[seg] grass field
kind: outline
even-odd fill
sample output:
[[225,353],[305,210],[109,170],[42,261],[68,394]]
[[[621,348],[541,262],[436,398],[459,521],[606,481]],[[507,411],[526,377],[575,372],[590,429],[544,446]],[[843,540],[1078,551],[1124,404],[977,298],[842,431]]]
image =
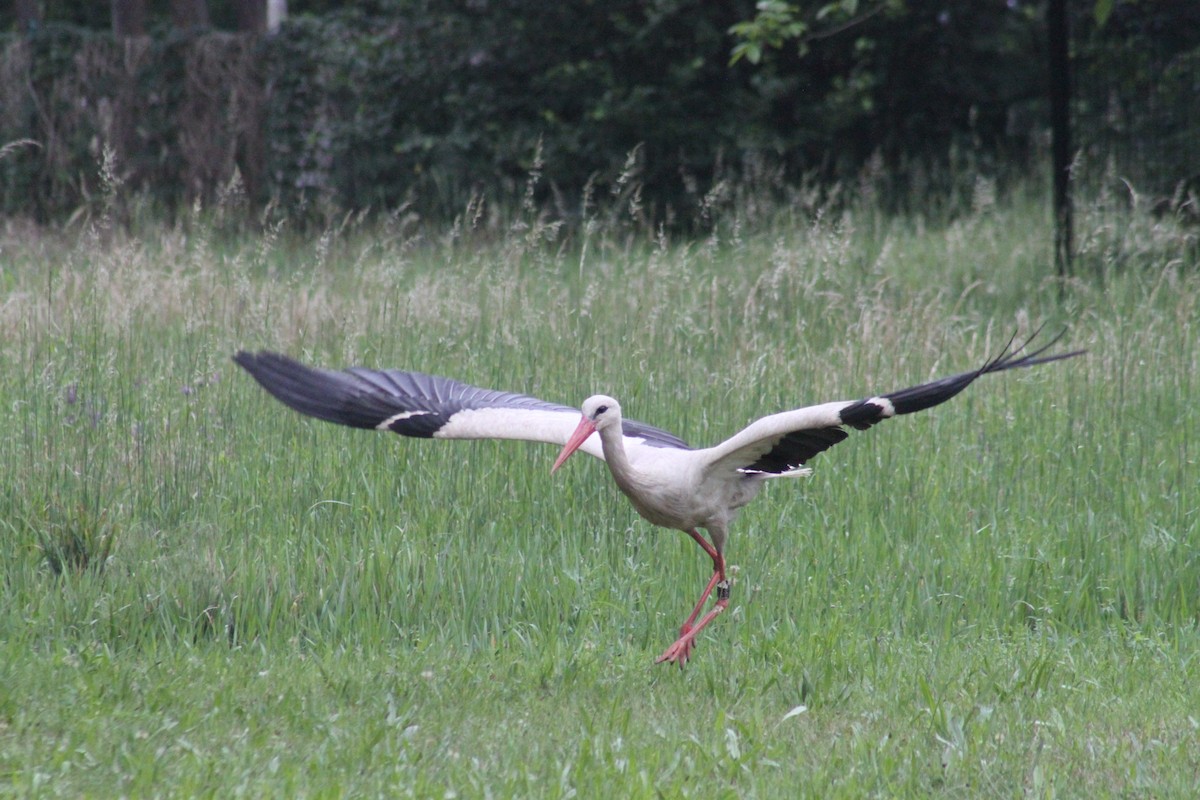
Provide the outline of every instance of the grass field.
[[[3,602],[0,606],[0,794],[17,796],[412,797],[1194,797],[1200,789],[1200,377],[1200,274],[1195,231],[1095,203],[1081,212],[1079,277],[1062,287],[1050,279],[1048,213],[1027,198],[997,203],[983,191],[973,212],[948,223],[852,211],[764,210],[742,200],[713,215],[710,236],[679,242],[612,215],[583,221],[574,236],[526,210],[503,219],[483,214],[436,233],[401,215],[377,224],[346,223],[306,239],[279,228],[257,237],[223,235],[219,212],[173,227],[119,231],[103,216],[56,234],[11,223],[0,232],[0,406],[9,411],[0,435]],[[237,348],[279,349],[318,364],[413,368],[574,404],[598,390],[620,397],[627,413],[708,445],[767,411],[887,391],[975,366],[1043,323],[1086,357],[985,379],[943,407],[859,433],[813,461],[814,477],[771,485],[734,525],[727,555],[737,574],[730,611],[705,633],[686,671],[653,666],[711,570],[692,541],[640,521],[599,462],[579,456],[551,477],[552,446],[404,440],[310,421],[281,407],[229,361]]]

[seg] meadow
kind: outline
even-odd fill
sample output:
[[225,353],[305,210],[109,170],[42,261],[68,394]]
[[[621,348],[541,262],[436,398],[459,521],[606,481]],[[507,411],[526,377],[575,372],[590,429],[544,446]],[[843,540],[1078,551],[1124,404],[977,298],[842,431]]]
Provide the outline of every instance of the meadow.
[[[373,221],[348,216],[308,235],[276,223],[253,235],[230,223],[237,207],[195,210],[173,226],[117,219],[115,200],[55,231],[9,220],[0,231],[0,454],[5,478],[0,491],[0,795],[32,797],[1194,797],[1200,789],[1200,412],[1200,277],[1196,229],[1097,197],[1080,208],[1077,276],[1055,280],[1048,212],[1035,187],[998,198],[984,181],[968,210],[938,218],[880,213],[868,198],[759,204],[750,190],[706,198],[699,235],[684,240],[642,224],[635,203],[585,212],[568,227],[529,204],[506,212],[474,203],[454,225],[434,229],[402,211]],[[620,398],[627,414],[705,446],[766,412],[893,390],[979,365],[1040,325],[1089,352],[1078,359],[985,378],[945,405],[859,433],[811,461],[813,477],[771,485],[734,525],[727,553],[735,574],[731,609],[703,635],[686,671],[653,665],[709,575],[710,562],[687,537],[640,521],[599,462],[579,455],[551,477],[555,447],[520,443],[411,441],[307,420],[276,403],[229,360],[236,349],[276,349],[319,365],[411,368],[574,405],[600,390]]]

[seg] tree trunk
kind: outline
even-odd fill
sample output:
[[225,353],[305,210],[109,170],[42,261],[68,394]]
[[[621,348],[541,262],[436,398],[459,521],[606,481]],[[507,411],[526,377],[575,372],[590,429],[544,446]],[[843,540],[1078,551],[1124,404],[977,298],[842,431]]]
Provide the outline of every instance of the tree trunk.
[[111,0],[111,10],[113,33],[117,38],[146,35],[146,7],[145,0]]
[[1055,243],[1055,262],[1059,279],[1065,279],[1071,274],[1073,249],[1073,221],[1071,191],[1070,99],[1071,87],[1069,41],[1066,0],[1050,0],[1047,5],[1048,54],[1050,118],[1052,133],[1052,158]]
[[207,0],[171,0],[171,13],[173,27],[181,31],[208,26],[210,22],[207,4]]
[[267,17],[266,26],[268,34],[276,32],[281,24],[287,17],[287,0],[267,0]]
[[234,0],[234,6],[238,30],[242,32],[262,34],[266,31],[266,20],[267,0]]
[[38,26],[41,22],[43,17],[41,5],[37,0],[16,0],[15,8],[18,26],[18,30],[22,32],[30,31]]

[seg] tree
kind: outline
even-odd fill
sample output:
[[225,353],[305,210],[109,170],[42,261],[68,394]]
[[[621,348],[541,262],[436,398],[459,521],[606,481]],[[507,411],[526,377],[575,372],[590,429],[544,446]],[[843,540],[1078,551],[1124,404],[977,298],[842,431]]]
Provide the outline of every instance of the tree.
[[41,4],[36,0],[16,0],[15,8],[18,25],[18,30],[23,32],[31,30],[35,28],[41,23],[43,16]]
[[267,31],[271,33],[277,31],[282,22],[287,18],[287,0],[267,0],[266,25]]
[[[1070,65],[1068,20],[1065,0],[1049,0],[1046,11],[1048,36],[1050,117],[1052,130],[1053,199],[1055,232],[1055,263],[1059,277],[1064,278],[1070,275],[1073,246],[1073,231],[1070,168],[1071,160],[1070,127]],[[1103,19],[1098,12],[1097,19]]]
[[267,12],[267,0],[234,0],[234,7],[238,31],[252,33],[262,33],[266,32]]
[[744,59],[758,65],[769,49],[780,49],[786,42],[795,41],[803,54],[809,40],[830,36],[843,31],[885,10],[897,10],[903,7],[903,0],[881,0],[865,5],[857,0],[838,0],[821,4],[811,3],[804,9],[783,0],[761,0],[756,5],[756,14],[752,19],[734,24],[729,30],[738,41],[732,52],[732,64]]
[[171,0],[170,5],[172,24],[176,29],[183,30],[206,27],[210,24],[210,20],[207,0]]
[[142,36],[146,34],[146,7],[145,0],[111,0],[111,9],[112,25],[114,36],[121,37]]

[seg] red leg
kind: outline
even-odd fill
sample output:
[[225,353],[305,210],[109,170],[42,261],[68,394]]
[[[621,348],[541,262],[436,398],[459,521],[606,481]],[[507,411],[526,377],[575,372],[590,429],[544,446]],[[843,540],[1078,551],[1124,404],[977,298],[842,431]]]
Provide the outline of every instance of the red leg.
[[[680,628],[680,636],[655,662],[678,662],[682,668],[688,659],[693,648],[696,635],[727,608],[729,589],[725,574],[725,562],[722,554],[694,529],[686,532],[706,551],[713,561],[714,573],[692,611]],[[716,606],[697,623],[693,625],[714,589],[718,588],[718,600]]]
[[723,557],[711,543],[694,529],[692,529],[685,532],[701,546],[714,562],[714,569],[723,569]]
[[683,623],[680,630],[681,635],[686,633],[691,630],[693,623],[699,615],[714,588],[722,578],[721,572],[714,571],[713,575],[693,609],[691,613]]
[[674,643],[657,659],[655,663],[670,662],[678,662],[681,668],[685,665],[693,647],[695,637],[709,624],[727,608],[729,601],[727,583],[719,591],[717,603],[696,625],[685,633]]

